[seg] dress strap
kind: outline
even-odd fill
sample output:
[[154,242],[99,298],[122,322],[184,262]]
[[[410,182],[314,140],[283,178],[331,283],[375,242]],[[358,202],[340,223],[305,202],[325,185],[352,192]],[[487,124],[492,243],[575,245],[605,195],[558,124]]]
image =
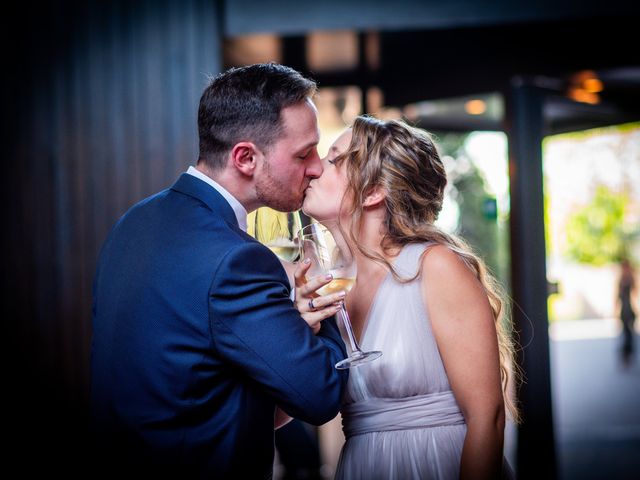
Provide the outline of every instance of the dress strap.
[[343,430],[346,437],[374,432],[400,430],[464,424],[464,418],[456,402],[452,390],[430,394],[403,398],[371,398],[343,406],[342,413]]

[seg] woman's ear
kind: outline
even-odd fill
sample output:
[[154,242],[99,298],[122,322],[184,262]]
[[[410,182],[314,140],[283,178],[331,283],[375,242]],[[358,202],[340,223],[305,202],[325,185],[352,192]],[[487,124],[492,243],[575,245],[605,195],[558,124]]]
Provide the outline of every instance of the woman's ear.
[[386,193],[381,187],[377,186],[370,189],[363,202],[363,207],[372,207],[377,206],[384,201],[386,197]]
[[239,142],[231,149],[231,160],[232,164],[238,171],[247,176],[253,176],[257,165],[257,157],[262,154],[253,142]]

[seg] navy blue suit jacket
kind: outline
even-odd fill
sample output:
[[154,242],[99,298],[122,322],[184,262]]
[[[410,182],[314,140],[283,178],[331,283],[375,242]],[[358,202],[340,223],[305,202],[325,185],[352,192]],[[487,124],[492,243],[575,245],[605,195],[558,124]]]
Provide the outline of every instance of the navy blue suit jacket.
[[325,321],[316,337],[292,305],[287,275],[273,253],[239,229],[233,210],[220,194],[200,179],[184,173],[172,187],[133,206],[115,225],[102,249],[94,283],[94,294],[91,395],[91,418],[97,444],[97,456],[106,465],[126,463],[144,470],[211,478],[267,478],[271,476],[274,452],[274,411],[276,404],[292,416],[312,424],[324,424],[337,414],[347,376],[333,367],[346,353],[334,320]]

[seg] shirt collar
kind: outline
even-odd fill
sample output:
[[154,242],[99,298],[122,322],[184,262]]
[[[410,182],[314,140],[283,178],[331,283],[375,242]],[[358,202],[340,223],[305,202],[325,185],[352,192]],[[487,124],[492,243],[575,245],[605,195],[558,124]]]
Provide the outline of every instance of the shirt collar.
[[247,230],[247,211],[235,197],[219,184],[209,177],[192,166],[189,167],[186,173],[191,175],[207,183],[222,195],[232,208],[237,219],[239,228],[246,232]]

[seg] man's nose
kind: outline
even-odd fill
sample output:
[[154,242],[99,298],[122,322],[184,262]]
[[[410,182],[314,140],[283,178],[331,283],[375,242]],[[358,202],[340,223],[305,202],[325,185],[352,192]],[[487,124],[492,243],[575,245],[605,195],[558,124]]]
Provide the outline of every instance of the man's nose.
[[318,178],[322,175],[324,167],[317,151],[314,151],[313,156],[308,159],[308,165],[306,171],[306,176],[313,178]]

